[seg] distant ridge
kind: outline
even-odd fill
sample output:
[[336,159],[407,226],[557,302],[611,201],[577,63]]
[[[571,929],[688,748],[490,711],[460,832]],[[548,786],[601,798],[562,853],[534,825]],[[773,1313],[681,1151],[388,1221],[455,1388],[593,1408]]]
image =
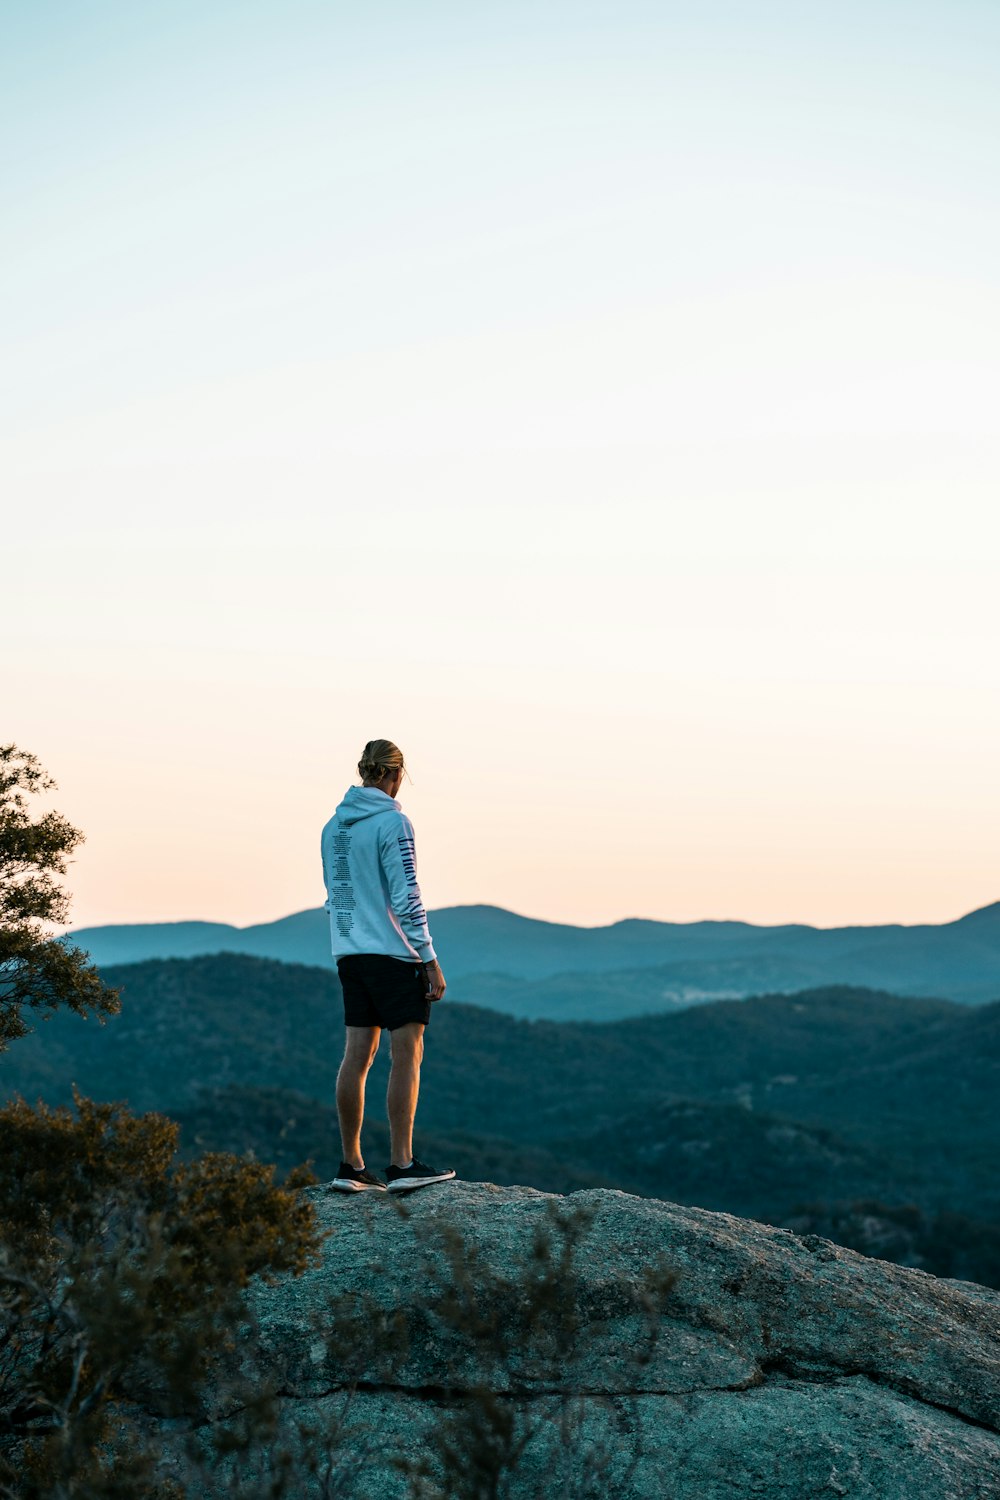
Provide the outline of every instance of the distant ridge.
[[968,913],[951,925],[989,923],[1000,923],[1000,899]]
[[[733,919],[676,923],[634,918],[592,928],[545,922],[490,905],[453,906],[430,912],[430,926],[454,997],[533,1018],[606,1020],[761,992],[789,992],[813,985],[850,984],[977,1004],[1000,998],[1000,904],[999,900],[945,924],[850,926],[824,929],[798,923],[765,927]],[[328,919],[322,907],[250,927],[198,921],[90,927],[66,934],[66,939],[86,949],[101,966],[164,958],[185,958],[228,952],[331,968]]]

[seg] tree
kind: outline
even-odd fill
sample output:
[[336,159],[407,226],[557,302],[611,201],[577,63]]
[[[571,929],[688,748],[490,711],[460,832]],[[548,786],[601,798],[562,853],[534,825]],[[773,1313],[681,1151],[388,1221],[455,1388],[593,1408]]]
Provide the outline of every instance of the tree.
[[[239,1446],[246,1452],[267,1442],[273,1429],[273,1393],[263,1379],[247,1380],[240,1361],[254,1340],[242,1294],[251,1277],[301,1272],[319,1253],[314,1211],[299,1189],[316,1180],[307,1168],[294,1168],[279,1187],[272,1167],[225,1152],[177,1164],[178,1125],[159,1114],[133,1115],[124,1103],[95,1103],[74,1092],[75,1110],[15,1100],[0,1110],[0,1496],[29,1500],[136,1500],[200,1493],[208,1467],[223,1454],[191,1455],[165,1476],[153,1415],[176,1417],[203,1409],[207,1400],[235,1405],[247,1413]],[[85,954],[47,935],[44,925],[67,920],[68,899],[55,881],[82,835],[55,811],[32,821],[27,799],[55,785],[34,757],[11,745],[0,747],[0,1051],[28,1031],[23,1009],[50,1011],[62,1006],[102,1018],[119,1010],[118,992],[105,985]]]
[[53,939],[46,931],[46,924],[65,923],[70,900],[55,878],[65,874],[67,857],[84,838],[60,813],[49,811],[33,822],[29,815],[28,798],[56,786],[35,757],[10,744],[0,747],[0,1052],[30,1030],[22,1014],[25,1007],[48,1012],[64,1005],[82,1016],[115,1014],[119,1008],[118,992],[106,985],[84,951]]
[[312,1208],[298,1190],[315,1179],[300,1169],[277,1187],[273,1167],[221,1153],[176,1165],[177,1125],[159,1114],[133,1115],[122,1104],[98,1104],[75,1095],[76,1110],[15,1102],[0,1110],[0,1495],[26,1500],[162,1496],[198,1493],[218,1454],[173,1465],[174,1485],[160,1472],[161,1447],[155,1419],[197,1416],[210,1403],[251,1413],[240,1446],[251,1451],[273,1431],[274,1394],[265,1377],[245,1375],[240,1363],[255,1343],[242,1294],[251,1276],[301,1271],[314,1261],[319,1245]]

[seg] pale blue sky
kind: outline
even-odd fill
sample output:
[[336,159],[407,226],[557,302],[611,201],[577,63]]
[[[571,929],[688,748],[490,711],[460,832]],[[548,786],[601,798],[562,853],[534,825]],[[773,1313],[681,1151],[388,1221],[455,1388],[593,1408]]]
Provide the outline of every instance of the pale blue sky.
[[[538,915],[591,922],[629,915],[818,921],[943,919],[997,897],[995,766],[1000,749],[997,351],[1000,346],[1000,10],[988,4],[343,4],[55,5],[1,6],[0,85],[5,187],[2,444],[10,500],[8,610],[22,632],[8,671],[9,734],[44,757],[89,840],[74,875],[79,921],[199,916],[252,921],[316,902],[315,834],[371,734],[397,738],[416,768],[405,801],[417,824],[429,903],[490,900]],[[641,817],[615,817],[607,799],[637,777],[647,796]]]

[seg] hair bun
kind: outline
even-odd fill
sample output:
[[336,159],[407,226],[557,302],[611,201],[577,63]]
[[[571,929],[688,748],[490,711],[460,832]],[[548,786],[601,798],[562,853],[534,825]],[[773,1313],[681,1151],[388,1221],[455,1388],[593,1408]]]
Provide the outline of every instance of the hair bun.
[[382,781],[393,771],[405,771],[404,759],[401,751],[393,742],[382,739],[368,742],[365,746],[358,764],[358,771],[363,781]]

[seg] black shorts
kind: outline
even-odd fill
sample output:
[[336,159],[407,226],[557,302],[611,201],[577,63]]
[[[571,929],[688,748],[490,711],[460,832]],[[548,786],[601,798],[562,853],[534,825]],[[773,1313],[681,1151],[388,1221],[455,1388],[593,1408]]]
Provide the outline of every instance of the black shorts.
[[429,1023],[431,1003],[427,996],[423,964],[379,954],[351,954],[337,958],[337,967],[343,992],[346,1026],[377,1027],[392,1030],[412,1022]]

